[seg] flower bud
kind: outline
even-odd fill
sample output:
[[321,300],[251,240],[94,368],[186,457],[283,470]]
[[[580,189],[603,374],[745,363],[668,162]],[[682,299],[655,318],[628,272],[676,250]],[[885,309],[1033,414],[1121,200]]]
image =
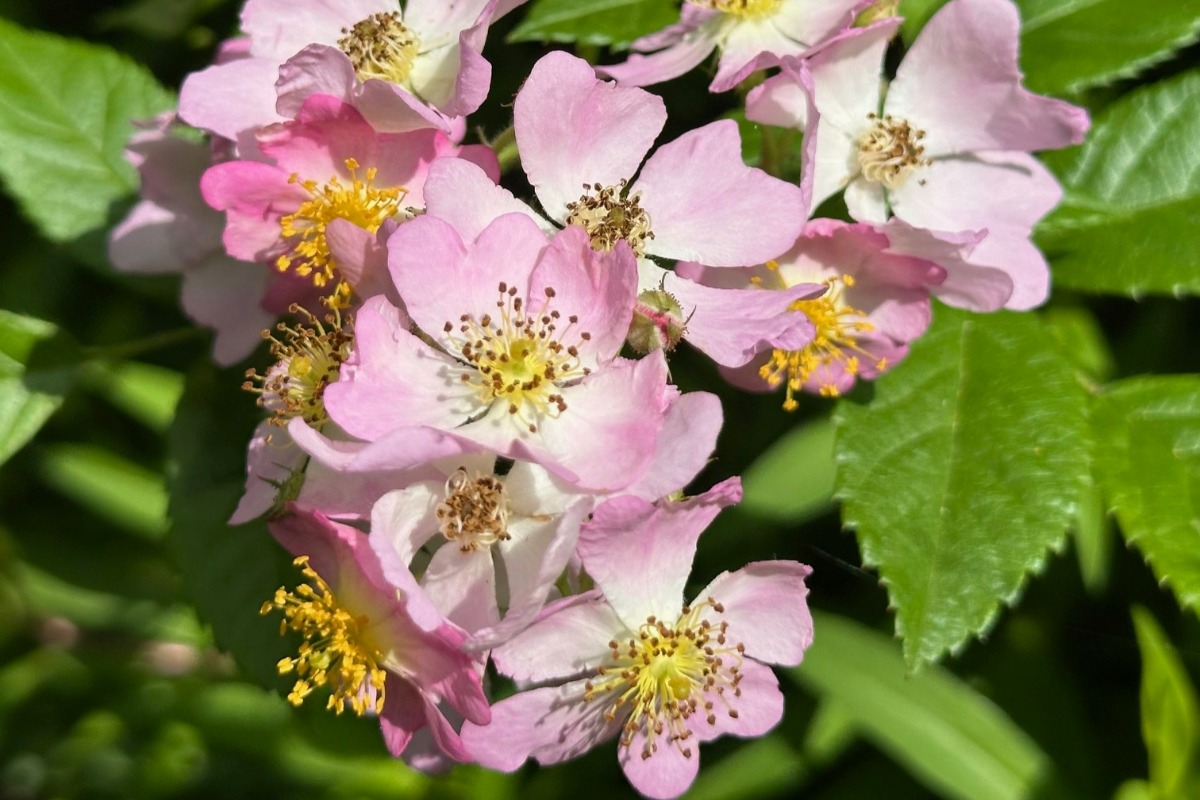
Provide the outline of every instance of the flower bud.
[[638,296],[627,341],[632,348],[640,354],[647,354],[657,349],[662,349],[667,352],[673,350],[685,333],[687,321],[684,317],[681,306],[674,296],[662,289],[646,290]]

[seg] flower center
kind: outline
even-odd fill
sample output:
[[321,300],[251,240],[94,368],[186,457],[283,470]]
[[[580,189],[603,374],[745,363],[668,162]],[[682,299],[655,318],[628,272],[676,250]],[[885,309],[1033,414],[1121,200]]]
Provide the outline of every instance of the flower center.
[[435,512],[442,534],[448,541],[456,543],[464,554],[482,547],[490,548],[494,544],[511,538],[507,530],[507,520],[508,504],[503,485],[494,475],[480,475],[471,480],[465,469],[459,468],[447,479],[445,500],[437,506]]
[[480,319],[464,314],[457,327],[449,321],[444,327],[449,352],[466,362],[460,379],[475,389],[481,402],[486,405],[498,400],[507,402],[509,413],[523,422],[531,433],[538,431],[538,421],[544,417],[555,418],[568,408],[559,390],[562,386],[590,374],[590,368],[581,366],[578,345],[563,343],[567,341],[588,342],[592,336],[586,331],[572,332],[579,319],[574,314],[566,318],[567,325],[559,330],[562,320],[560,312],[550,308],[556,292],[550,287],[545,288],[546,303],[538,314],[530,314],[516,288],[501,282],[498,287],[497,317],[485,313]]
[[316,287],[321,288],[336,280],[332,302],[342,307],[347,305],[351,289],[347,283],[338,277],[336,261],[331,254],[326,236],[327,225],[333,220],[344,219],[363,229],[373,233],[388,219],[401,214],[411,217],[412,212],[402,208],[401,204],[408,190],[401,186],[379,188],[372,185],[377,173],[376,167],[367,168],[363,179],[358,176],[359,163],[350,157],[344,163],[352,178],[349,186],[336,175],[323,185],[311,180],[302,181],[293,172],[288,181],[303,187],[310,196],[294,213],[284,216],[280,221],[282,235],[291,251],[277,258],[276,267],[281,271],[294,270],[297,275],[310,278]]
[[706,8],[710,8],[731,15],[743,17],[759,17],[766,16],[776,11],[782,0],[686,0],[694,5]]
[[631,197],[623,196],[627,181],[622,179],[618,185],[605,187],[598,184],[584,185],[585,193],[580,199],[567,205],[568,213],[566,224],[582,226],[590,236],[592,248],[597,251],[610,252],[618,242],[625,239],[638,257],[644,255],[645,240],[653,238],[649,215],[640,205],[640,191]]
[[326,387],[338,379],[341,364],[348,357],[352,338],[337,308],[322,321],[305,309],[293,303],[289,312],[307,317],[307,325],[290,326],[281,322],[276,327],[279,339],[268,330],[263,330],[263,338],[270,342],[270,354],[277,362],[262,376],[253,369],[247,371],[243,389],[258,394],[258,404],[274,413],[270,423],[283,427],[290,419],[300,417],[318,430],[328,420],[323,403],[323,394]]
[[803,312],[814,325],[816,332],[811,342],[802,349],[793,351],[774,350],[769,361],[760,368],[760,375],[772,388],[786,383],[785,411],[794,411],[799,406],[794,397],[816,375],[819,394],[834,398],[840,393],[833,379],[841,372],[830,368],[840,364],[845,373],[856,376],[860,367],[860,355],[872,360],[879,371],[887,368],[886,359],[876,359],[858,346],[858,335],[875,329],[865,318],[865,313],[848,305],[844,298],[844,288],[853,286],[855,282],[851,274],[826,280],[829,289],[816,299],[794,301],[790,309]]
[[343,36],[338,41],[339,49],[349,57],[360,80],[379,79],[394,83],[403,83],[408,79],[419,51],[419,44],[415,35],[404,25],[398,12],[375,13],[351,27],[341,29]]
[[585,683],[585,702],[601,697],[610,704],[603,714],[610,722],[627,707],[628,717],[622,729],[620,746],[629,747],[638,733],[644,730],[647,738],[640,757],[649,758],[658,750],[658,737],[665,736],[668,744],[678,747],[684,756],[690,758],[693,750],[685,743],[693,734],[693,716],[703,719],[710,725],[716,724],[717,704],[734,719],[739,715],[730,703],[739,697],[744,645],[730,643],[727,637],[728,622],[722,621],[715,625],[699,616],[707,608],[721,615],[725,607],[711,598],[695,607],[684,606],[679,620],[672,627],[652,616],[638,628],[637,635],[624,642],[614,640],[609,643],[611,663],[597,669],[597,680]]
[[287,700],[299,707],[317,687],[329,686],[331,694],[326,707],[341,715],[347,703],[358,716],[382,712],[386,673],[379,665],[380,653],[366,642],[364,632],[370,622],[366,617],[354,615],[339,605],[329,586],[308,564],[308,556],[300,556],[293,561],[310,583],[299,585],[293,593],[279,587],[273,599],[263,604],[259,613],[265,615],[276,609],[284,613],[280,628],[281,635],[292,629],[306,639],[300,646],[297,657],[281,659],[276,666],[281,675],[295,673],[298,677]]
[[889,189],[895,189],[901,186],[910,174],[919,167],[930,166],[931,160],[923,157],[924,147],[919,143],[925,137],[925,131],[912,128],[908,121],[887,115],[880,117],[873,113],[868,115],[873,126],[859,138],[858,159],[863,175],[869,180],[881,183]]

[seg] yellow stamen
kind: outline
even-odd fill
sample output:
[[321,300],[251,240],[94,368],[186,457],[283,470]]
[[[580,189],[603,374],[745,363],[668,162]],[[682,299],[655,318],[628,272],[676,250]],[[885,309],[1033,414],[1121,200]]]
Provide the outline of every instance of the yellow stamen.
[[293,270],[297,275],[310,278],[315,287],[322,288],[334,283],[330,305],[334,307],[347,307],[351,288],[338,273],[336,261],[331,254],[326,235],[327,224],[337,219],[344,219],[373,234],[387,219],[404,214],[408,219],[412,214],[400,206],[408,190],[401,186],[379,188],[372,185],[377,174],[377,168],[369,167],[361,179],[358,174],[359,163],[350,157],[344,163],[352,178],[349,186],[335,175],[323,186],[312,180],[301,181],[296,173],[290,176],[289,182],[300,185],[311,196],[293,213],[280,219],[281,232],[290,250],[277,258],[276,267],[281,271]]
[[741,667],[744,657],[744,645],[728,641],[728,622],[714,624],[701,616],[706,612],[724,613],[723,605],[710,598],[694,607],[684,607],[674,626],[650,616],[626,642],[610,641],[610,662],[598,669],[596,679],[585,684],[584,702],[599,700],[607,704],[604,715],[610,722],[622,713],[628,713],[619,744],[628,749],[637,734],[645,730],[646,740],[640,758],[651,758],[658,749],[658,737],[665,736],[668,745],[677,747],[686,759],[694,755],[688,743],[701,719],[714,726],[717,712],[736,718],[739,714],[732,704],[741,694]]
[[[828,288],[823,295],[814,299],[798,300],[791,305],[791,309],[801,311],[810,319],[816,329],[813,340],[802,349],[793,351],[774,350],[769,361],[760,368],[759,375],[772,387],[786,384],[786,393],[783,408],[788,411],[795,411],[799,404],[794,397],[820,369],[840,363],[847,374],[856,375],[860,369],[860,356],[868,358],[879,371],[886,368],[886,359],[877,359],[858,346],[858,335],[875,329],[865,318],[865,312],[847,305],[844,298],[844,288],[853,287],[855,281],[851,274],[826,280]],[[835,384],[827,380],[818,386],[819,394],[828,397],[836,397],[840,392]]]
[[290,630],[300,633],[305,640],[300,646],[297,657],[281,659],[276,666],[281,675],[296,673],[297,679],[287,700],[297,707],[318,687],[329,686],[331,693],[326,707],[341,715],[347,705],[359,716],[381,713],[384,704],[386,672],[379,665],[380,653],[366,642],[365,631],[370,622],[365,616],[355,616],[339,605],[329,586],[308,564],[308,556],[300,556],[293,561],[310,583],[299,585],[293,593],[279,587],[273,599],[264,603],[259,613],[265,615],[277,609],[284,613],[280,626],[281,636]]
[[562,386],[586,377],[592,370],[581,365],[578,344],[564,344],[569,336],[581,344],[589,341],[592,335],[584,330],[574,334],[571,329],[579,322],[576,315],[566,317],[567,325],[560,330],[562,319],[560,312],[550,308],[556,292],[551,288],[545,288],[546,303],[537,314],[531,314],[516,289],[502,282],[498,287],[498,319],[486,313],[479,320],[468,314],[461,315],[458,326],[448,321],[443,328],[448,352],[462,360],[461,381],[475,390],[481,404],[488,405],[496,401],[507,402],[509,413],[523,422],[530,432],[537,432],[539,420],[545,417],[555,418],[568,409],[560,390]]
[[328,419],[323,403],[323,394],[326,387],[338,379],[341,364],[349,355],[352,337],[348,329],[349,319],[344,320],[336,308],[322,322],[306,309],[294,304],[288,310],[307,319],[307,325],[290,326],[280,321],[275,328],[282,336],[277,339],[270,330],[263,330],[263,338],[270,342],[270,353],[277,361],[263,376],[253,369],[247,371],[243,389],[258,394],[258,404],[273,413],[271,424],[284,426],[293,418],[300,417],[319,430]]

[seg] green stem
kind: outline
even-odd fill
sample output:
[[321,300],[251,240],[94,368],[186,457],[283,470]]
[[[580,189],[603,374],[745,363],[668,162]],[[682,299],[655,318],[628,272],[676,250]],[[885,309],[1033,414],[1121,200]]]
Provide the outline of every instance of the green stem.
[[124,360],[202,337],[208,333],[204,328],[189,326],[151,335],[142,339],[110,346],[95,346],[83,348],[82,354],[87,361],[115,361]]
[[496,154],[500,167],[501,174],[505,174],[520,165],[520,155],[518,150],[514,127],[510,126],[502,131],[488,143]]

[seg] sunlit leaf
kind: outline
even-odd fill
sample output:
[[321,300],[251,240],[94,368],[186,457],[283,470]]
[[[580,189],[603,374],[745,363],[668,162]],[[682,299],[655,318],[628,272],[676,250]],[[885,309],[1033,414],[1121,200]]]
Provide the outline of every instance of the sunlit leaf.
[[679,6],[672,0],[536,0],[530,4],[527,16],[509,35],[509,41],[535,41],[585,44],[623,49],[636,39],[665,27],[679,20]]
[[753,463],[743,477],[744,497],[741,507],[745,511],[782,521],[795,522],[810,518],[832,508],[834,468],[833,460],[834,428],[831,420],[822,420],[792,429]]
[[0,310],[0,465],[29,441],[59,407],[73,380],[74,371],[62,365],[61,351],[32,365],[28,364],[40,348],[53,346],[59,329],[50,323]]
[[1200,378],[1195,376],[1143,377],[1121,381],[1097,401],[1094,417],[1097,445],[1097,466],[1105,493],[1124,537],[1143,554],[1159,580],[1171,588],[1182,606],[1200,612],[1200,457]]
[[113,202],[137,189],[136,175],[121,154],[132,129],[131,119],[147,118],[170,107],[172,99],[145,70],[108,48],[22,29],[0,18],[0,173],[9,191],[47,237],[66,241],[105,224]]
[[865,565],[877,567],[887,588],[908,663],[913,667],[936,659],[991,626],[1002,604],[1016,599],[1028,574],[1042,566],[1051,548],[1058,548],[1076,514],[1089,469],[1085,392],[1035,316],[1010,314],[975,315],[939,308],[933,328],[913,345],[909,357],[877,382],[870,403],[841,402],[837,415],[838,496],[844,501],[843,522],[856,529]]
[[1055,284],[1080,290],[1137,296],[1150,293],[1181,295],[1200,291],[1200,238],[1194,234],[1200,222],[1200,116],[1194,112],[1200,100],[1200,71],[1195,70],[1130,93],[1098,115],[1087,141],[1072,154],[1061,153],[1051,160],[1063,183],[1066,194],[1062,205],[1039,227],[1038,241],[1052,262]]
[[38,467],[43,479],[54,488],[96,514],[133,533],[151,539],[161,538],[167,531],[167,496],[163,477],[103,448],[82,444],[63,444],[46,448],[38,452]]
[[1133,618],[1143,665],[1141,689],[1142,732],[1149,758],[1150,782],[1158,797],[1169,798],[1192,796],[1183,792],[1195,772],[1197,756],[1200,752],[1200,713],[1194,688],[1175,649],[1149,612],[1136,606],[1133,610]]
[[849,715],[858,731],[941,796],[966,800],[1019,800],[1030,796],[1050,778],[1051,764],[1035,743],[998,708],[958,678],[934,665],[911,676],[897,646],[885,636],[840,617],[816,612],[814,619],[815,640],[802,665],[789,674],[816,694],[835,703]]

